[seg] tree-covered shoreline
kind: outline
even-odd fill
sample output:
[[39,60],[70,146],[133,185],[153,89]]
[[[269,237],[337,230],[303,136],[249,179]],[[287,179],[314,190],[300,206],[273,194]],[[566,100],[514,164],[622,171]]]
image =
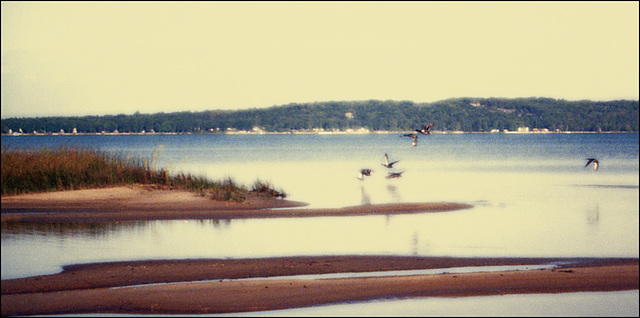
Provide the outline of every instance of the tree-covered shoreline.
[[362,101],[338,101],[307,103],[294,103],[286,105],[231,111],[221,110],[144,114],[137,112],[131,115],[120,114],[116,115],[18,118],[2,119],[2,134],[35,133],[39,134],[60,133],[221,133],[244,131],[263,132],[293,132],[316,131],[341,132],[362,130],[367,131],[410,131],[429,122],[435,122],[434,130],[443,131],[485,132],[498,131],[516,131],[522,127],[552,131],[621,132],[639,132],[639,102],[634,100],[590,101],[571,101],[548,98],[454,98],[431,103],[416,103],[409,101],[374,100]]

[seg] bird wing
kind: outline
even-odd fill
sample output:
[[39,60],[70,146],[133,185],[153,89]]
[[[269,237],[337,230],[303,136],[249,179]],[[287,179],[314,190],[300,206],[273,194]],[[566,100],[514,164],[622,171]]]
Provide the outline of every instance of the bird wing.
[[593,162],[594,167],[594,171],[595,170],[597,171],[599,167],[599,161],[597,159],[593,158],[587,158],[588,161],[587,162],[585,166],[586,167]]
[[385,159],[385,164],[388,165],[389,165],[389,159],[387,154],[385,152],[385,157],[384,155]]

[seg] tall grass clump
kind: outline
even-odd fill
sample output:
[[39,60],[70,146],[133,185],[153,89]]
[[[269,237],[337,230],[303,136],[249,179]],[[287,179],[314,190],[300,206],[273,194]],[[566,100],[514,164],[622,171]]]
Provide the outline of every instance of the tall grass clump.
[[114,185],[129,184],[137,182],[148,183],[153,179],[160,179],[161,175],[147,170],[142,162],[134,158],[127,158],[120,154],[111,154],[91,149],[64,147],[21,150],[2,147],[2,194],[11,194],[102,187]]
[[2,146],[1,160],[2,195],[6,195],[39,192],[97,188],[125,185],[139,184],[152,185],[165,189],[180,189],[193,191],[216,200],[220,200],[241,202],[245,200],[249,191],[229,178],[219,181],[215,181],[182,173],[171,175],[166,169],[155,169],[156,150],[150,168],[149,160],[128,156],[122,153],[111,153],[88,148],[67,147],[31,149],[27,150],[13,149]]
[[264,182],[258,179],[259,180],[256,180],[252,186],[251,191],[263,196],[284,198],[286,197],[286,193],[282,190],[277,190],[268,182]]

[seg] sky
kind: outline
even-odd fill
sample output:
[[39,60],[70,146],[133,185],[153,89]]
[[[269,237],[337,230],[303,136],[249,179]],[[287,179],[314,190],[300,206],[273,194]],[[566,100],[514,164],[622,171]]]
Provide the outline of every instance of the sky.
[[2,118],[18,117],[71,116],[243,109],[328,101],[405,100],[421,103],[459,97],[547,97],[570,100],[639,99],[639,5],[638,1],[612,2],[306,2],[25,2],[1,1],[1,104]]

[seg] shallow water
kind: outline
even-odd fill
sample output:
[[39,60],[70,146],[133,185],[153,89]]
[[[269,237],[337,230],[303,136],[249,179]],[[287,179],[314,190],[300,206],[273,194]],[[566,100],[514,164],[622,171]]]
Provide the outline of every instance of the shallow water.
[[[639,241],[638,134],[449,134],[424,136],[416,147],[396,134],[367,135],[189,135],[105,136],[2,136],[2,146],[37,147],[59,145],[82,145],[150,157],[158,149],[157,166],[215,178],[229,177],[248,186],[258,178],[288,192],[288,199],[307,202],[313,207],[336,207],[375,203],[442,201],[474,204],[473,209],[425,214],[298,218],[82,223],[2,223],[2,279],[58,272],[61,265],[101,261],[174,258],[255,257],[358,254],[442,256],[603,257],[638,257]],[[393,160],[401,160],[392,171],[405,171],[400,179],[385,179],[388,169],[381,166],[385,152]],[[599,172],[584,166],[587,157],[597,157],[601,162]],[[359,168],[374,168],[374,173],[363,181],[356,179]]]
[[[562,263],[568,263],[559,261],[557,265],[552,263],[539,265],[515,265],[483,266],[457,267],[446,268],[405,270],[379,271],[330,273],[320,274],[305,274],[281,276],[259,277],[254,277],[234,279],[224,279],[235,281],[255,281],[282,280],[286,279],[307,280],[337,279],[350,278],[381,277],[392,277],[442,274],[449,273],[473,273],[496,272],[551,269],[557,268]],[[156,283],[110,287],[110,289],[117,289],[143,287],[162,285],[167,285],[182,284],[185,282],[171,282],[167,283]],[[187,283],[215,282],[223,280],[217,279],[209,280],[192,281]]]
[[216,315],[211,316],[318,316],[388,316],[392,317],[407,316],[430,316],[434,317],[449,316],[483,316],[488,317],[511,316],[544,316],[555,317],[564,316],[615,317],[619,316],[629,317],[638,316],[638,290],[614,292],[594,292],[551,294],[513,295],[465,297],[455,298],[433,298],[429,297],[379,300],[367,302],[339,304],[296,309],[282,310],[263,312]]
[[388,255],[519,257],[638,257],[638,212],[637,191],[627,189],[607,189],[603,191],[592,187],[568,187],[578,192],[588,192],[577,202],[566,202],[561,199],[506,201],[477,201],[474,208],[450,212],[397,215],[219,220],[205,220],[81,223],[4,223],[2,234],[2,265],[3,279],[43,273],[59,273],[61,265],[66,264],[116,260],[180,258],[227,258],[315,255],[377,254]]

